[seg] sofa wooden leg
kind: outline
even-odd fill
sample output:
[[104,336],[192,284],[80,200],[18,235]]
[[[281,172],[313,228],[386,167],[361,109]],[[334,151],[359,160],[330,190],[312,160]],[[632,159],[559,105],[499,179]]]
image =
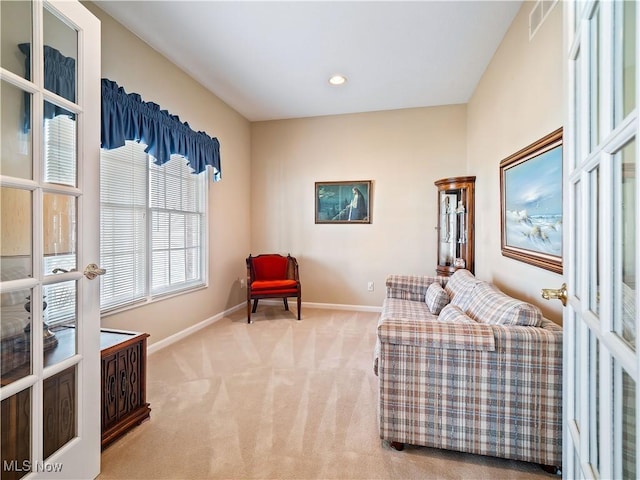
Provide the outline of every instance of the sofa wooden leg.
[[299,295],[297,298],[297,309],[298,315],[297,319],[300,320],[301,320],[301,298]]
[[405,444],[401,442],[391,441],[389,444],[391,448],[397,451],[403,451],[405,446]]
[[254,300],[253,306],[252,313],[256,313],[257,308],[258,304],[258,300],[256,297]]
[[288,299],[285,297],[283,297],[283,301],[285,310],[288,311],[289,309],[288,303]]

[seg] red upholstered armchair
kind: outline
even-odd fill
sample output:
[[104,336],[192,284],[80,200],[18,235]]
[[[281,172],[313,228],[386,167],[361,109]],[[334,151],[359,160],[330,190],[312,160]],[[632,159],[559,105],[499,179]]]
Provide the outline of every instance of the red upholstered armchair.
[[[250,256],[246,259],[247,271],[247,321],[251,324],[251,314],[256,312],[259,298],[283,298],[285,310],[289,310],[287,297],[297,297],[297,319],[301,320],[301,285],[299,279],[298,264],[296,259],[290,255],[284,256],[277,254],[262,254],[254,257]],[[251,302],[252,298],[254,303],[251,309]]]

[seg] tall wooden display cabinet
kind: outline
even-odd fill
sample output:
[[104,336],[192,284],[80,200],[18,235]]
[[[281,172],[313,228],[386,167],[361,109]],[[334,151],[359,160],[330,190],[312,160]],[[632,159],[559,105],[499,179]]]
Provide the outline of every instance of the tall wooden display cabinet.
[[438,234],[437,265],[436,271],[438,275],[451,276],[458,268],[465,268],[474,274],[474,228],[475,176],[465,176],[441,179],[434,182],[437,188],[438,222],[437,230]]

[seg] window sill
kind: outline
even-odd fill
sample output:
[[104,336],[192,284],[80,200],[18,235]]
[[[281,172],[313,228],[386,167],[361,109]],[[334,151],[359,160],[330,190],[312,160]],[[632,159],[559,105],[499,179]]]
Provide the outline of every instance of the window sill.
[[142,307],[164,300],[187,294],[193,293],[208,288],[208,284],[199,284],[195,286],[186,287],[183,289],[176,291],[159,294],[151,295],[143,299],[121,306],[115,307],[101,311],[101,319],[127,311]]

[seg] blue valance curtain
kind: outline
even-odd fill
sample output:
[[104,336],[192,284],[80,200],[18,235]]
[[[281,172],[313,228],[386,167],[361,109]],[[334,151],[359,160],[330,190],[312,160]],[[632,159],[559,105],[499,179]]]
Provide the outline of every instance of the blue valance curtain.
[[221,166],[218,139],[211,137],[204,132],[192,130],[186,122],[181,122],[178,116],[172,115],[152,102],[144,102],[139,94],[127,92],[115,82],[108,79],[102,79],[102,113],[101,140],[102,148],[111,149],[123,146],[126,140],[135,140],[147,145],[145,151],[154,157],[156,164],[161,165],[167,162],[172,154],[179,154],[186,158],[190,167],[196,174],[204,172],[207,166],[211,166],[213,170],[213,182],[221,179]]
[[[75,103],[76,99],[76,63],[74,58],[64,56],[55,48],[45,45],[43,50],[44,56],[44,88],[70,101]],[[59,115],[66,115],[73,118],[74,114],[63,108],[46,101],[44,107],[44,118],[49,119]],[[31,45],[28,43],[23,43],[18,45],[19,50],[25,55],[25,79],[31,80]],[[30,95],[25,92],[25,103],[24,110],[23,129],[25,133],[29,131],[31,119],[31,110]]]

